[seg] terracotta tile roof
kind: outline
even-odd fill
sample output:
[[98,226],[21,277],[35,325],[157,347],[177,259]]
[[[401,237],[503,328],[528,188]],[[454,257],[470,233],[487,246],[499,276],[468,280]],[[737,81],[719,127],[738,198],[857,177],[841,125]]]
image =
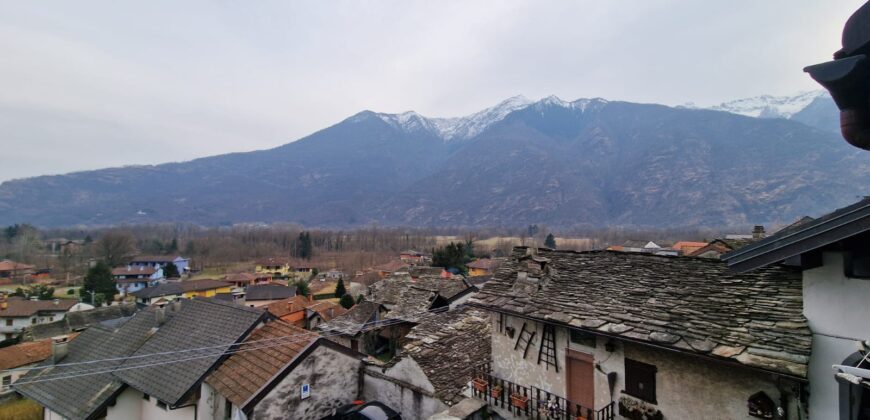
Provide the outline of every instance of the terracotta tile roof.
[[9,260],[2,260],[0,263],[0,271],[14,271],[27,270],[31,270],[35,268],[35,266],[16,262]]
[[297,295],[280,301],[270,303],[267,307],[267,309],[270,313],[279,318],[297,312],[305,310],[306,306],[312,304],[306,296]]
[[429,381],[434,387],[436,396],[450,406],[465,398],[463,394],[475,368],[489,361],[491,354],[491,333],[490,318],[485,311],[468,308],[462,308],[427,318],[413,328],[405,338],[411,341],[404,346],[400,357],[407,355],[414,359],[426,374]]
[[469,268],[481,269],[488,270],[492,268],[497,263],[493,260],[488,258],[480,259],[471,262],[465,265]]
[[[307,347],[318,339],[319,335],[282,321],[278,320],[268,323],[253,332],[240,347],[240,351],[230,357],[207,378],[206,382],[235,405],[241,407],[276,375],[284,367],[292,361]],[[254,341],[281,338],[288,337],[286,344],[252,351],[244,351],[250,348],[257,348],[258,343],[249,343]]]
[[811,334],[803,313],[802,281],[799,271],[783,266],[774,265],[743,274],[732,273],[724,262],[712,259],[685,257],[665,257],[645,254],[602,251],[582,252],[540,250],[536,256],[527,255],[527,248],[516,248],[511,259],[497,271],[492,281],[471,300],[471,304],[495,311],[517,314],[546,322],[553,322],[596,333],[619,336],[640,343],[646,342],[684,352],[702,354],[782,374],[805,378],[811,347]]
[[227,282],[222,281],[213,279],[201,279],[197,280],[187,280],[179,282],[184,292],[188,292],[199,291],[222,288],[232,286],[232,284]]
[[305,309],[314,313],[320,316],[323,321],[327,322],[346,313],[348,310],[341,306],[332,302],[324,301],[319,301],[311,304]]
[[373,267],[373,270],[381,272],[390,272],[390,273],[401,270],[406,269],[409,267],[408,263],[400,260],[393,260],[384,264]]
[[158,269],[151,267],[128,267],[117,267],[112,269],[112,276],[137,275],[144,275],[149,276],[154,274]]
[[[52,353],[52,339],[47,339],[38,341],[21,343],[3,348],[0,348],[0,370],[12,369],[28,365],[42,361],[50,357]],[[79,334],[78,333],[69,334],[70,340]]]
[[709,244],[706,242],[679,241],[678,241],[671,248],[675,250],[686,251],[693,251]]
[[31,300],[18,297],[11,297],[7,299],[7,309],[0,311],[0,318],[5,317],[27,317],[32,316],[40,312],[66,312],[79,301],[72,299],[38,300]]

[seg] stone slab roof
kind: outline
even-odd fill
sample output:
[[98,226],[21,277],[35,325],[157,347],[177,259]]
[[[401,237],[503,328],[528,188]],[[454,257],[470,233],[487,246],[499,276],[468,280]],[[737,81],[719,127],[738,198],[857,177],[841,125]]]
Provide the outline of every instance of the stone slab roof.
[[[164,353],[160,358],[162,362],[172,362],[167,364],[130,369],[126,368],[141,364],[141,360],[126,360],[114,374],[127,384],[172,406],[183,403],[186,396],[221,358],[221,350],[241,341],[264,317],[264,311],[212,299],[195,298],[180,301],[182,306],[172,319],[159,328],[147,342],[137,349],[133,356]],[[165,354],[169,352],[210,346],[210,350],[196,353],[200,358],[192,359],[191,352]]]
[[515,248],[513,255],[496,273],[492,281],[471,300],[471,304],[492,310],[515,314],[643,343],[649,343],[689,353],[700,354],[778,373],[805,378],[811,347],[811,333],[803,316],[802,287],[800,272],[783,266],[771,266],[741,274],[728,271],[726,264],[718,260],[687,257],[672,257],[604,251],[581,252],[541,250],[531,257],[526,248]]
[[335,317],[331,321],[321,324],[319,328],[325,331],[331,331],[347,335],[354,336],[359,333],[375,327],[373,323],[380,320],[379,313],[384,308],[381,304],[369,301],[363,301],[350,309],[345,313]]
[[[206,382],[235,405],[241,407],[276,375],[283,368],[292,361],[307,347],[319,338],[318,334],[297,327],[279,320],[268,323],[251,334],[240,347],[240,351],[231,356],[207,378]],[[263,340],[273,340],[264,343],[275,344],[282,344],[260,349],[264,344]]]
[[413,328],[406,337],[409,341],[403,348],[400,357],[405,356],[413,358],[425,373],[435,389],[435,395],[450,406],[464,399],[463,393],[475,369],[481,365],[489,361],[491,353],[491,326],[489,316],[485,311],[469,308],[462,308],[427,318]]
[[382,280],[370,286],[368,299],[385,305],[390,311],[389,317],[394,318],[411,320],[423,312],[427,311],[436,297],[440,296],[448,301],[469,291],[473,287],[464,279],[450,279],[427,275],[415,278],[407,274],[397,274]]

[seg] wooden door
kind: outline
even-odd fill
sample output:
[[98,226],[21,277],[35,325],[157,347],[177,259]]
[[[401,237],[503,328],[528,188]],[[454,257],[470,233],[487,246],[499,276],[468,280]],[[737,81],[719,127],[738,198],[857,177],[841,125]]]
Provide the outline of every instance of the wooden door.
[[566,373],[567,393],[568,400],[574,403],[582,405],[584,408],[595,409],[594,398],[594,360],[592,355],[571,350],[566,350],[566,360],[567,366]]

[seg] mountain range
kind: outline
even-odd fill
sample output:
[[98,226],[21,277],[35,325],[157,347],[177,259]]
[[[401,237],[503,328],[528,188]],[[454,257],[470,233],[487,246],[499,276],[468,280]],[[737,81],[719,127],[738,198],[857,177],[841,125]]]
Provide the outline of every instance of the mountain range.
[[554,96],[535,101],[515,96],[495,106],[462,118],[429,118],[414,112],[391,114],[364,111],[302,139],[268,150],[213,156],[180,163],[115,168],[14,180],[0,184],[0,225],[26,222],[45,227],[134,223],[186,222],[207,225],[290,222],[312,227],[352,227],[375,223],[388,226],[522,226],[539,222],[554,227],[630,226],[638,227],[721,226],[786,223],[806,214],[819,214],[870,193],[870,161],[865,153],[846,144],[836,131],[837,111],[828,95],[807,92],[792,98],[762,97],[726,103],[710,109],[590,99],[564,101]]

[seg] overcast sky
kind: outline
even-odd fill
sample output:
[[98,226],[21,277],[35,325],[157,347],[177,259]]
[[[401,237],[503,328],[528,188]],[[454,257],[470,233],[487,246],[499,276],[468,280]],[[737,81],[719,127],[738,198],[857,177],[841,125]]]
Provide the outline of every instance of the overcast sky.
[[828,60],[838,47],[843,23],[863,1],[601,1],[276,1],[272,2],[188,1],[0,1],[0,180],[113,166],[179,161],[220,153],[268,148],[290,142],[366,109],[384,112],[415,110],[427,116],[451,117],[468,114],[518,94],[534,99],[554,94],[566,100],[589,97],[675,105],[690,102],[706,106],[737,98],[766,94],[783,95],[819,88],[800,70],[806,65]]

